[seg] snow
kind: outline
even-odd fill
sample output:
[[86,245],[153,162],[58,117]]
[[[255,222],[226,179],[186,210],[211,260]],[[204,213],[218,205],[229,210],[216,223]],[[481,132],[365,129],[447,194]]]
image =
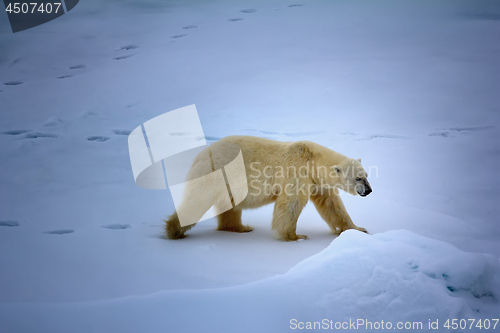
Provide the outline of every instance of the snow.
[[[330,328],[339,323],[354,321],[361,332],[370,328],[366,323],[384,322],[395,329],[399,323],[421,323],[421,331],[430,331],[429,322],[439,322],[442,329],[449,318],[462,318],[474,320],[495,318],[500,308],[494,296],[500,286],[498,259],[492,255],[464,252],[447,243],[434,240],[403,230],[387,232],[371,236],[352,230],[343,233],[323,251],[301,262],[284,274],[241,286],[218,289],[163,291],[144,296],[130,296],[97,302],[65,303],[2,303],[0,315],[5,331],[39,331],[41,327],[48,332],[107,332],[111,331],[130,332],[197,332],[201,330],[213,332],[286,332],[297,323],[318,322]],[[20,317],[29,317],[29,321],[19,321]]]
[[[494,1],[305,1],[296,3],[288,1],[104,1],[81,1],[70,13],[38,27],[12,35],[5,14],[0,14],[0,315],[0,332],[200,332],[278,332],[290,330],[290,319],[309,322],[325,318],[341,322],[361,318],[377,321],[423,321],[459,318],[492,319],[498,315],[500,237],[498,195],[500,75],[500,5]],[[216,232],[214,219],[200,223],[181,241],[164,240],[162,219],[174,211],[169,191],[141,189],[134,184],[127,146],[127,134],[142,123],[166,112],[196,103],[207,141],[212,142],[227,135],[246,134],[287,141],[308,139],[355,158],[361,157],[374,192],[365,198],[342,195],[353,222],[369,230],[369,235],[349,231],[335,238],[310,203],[299,218],[298,233],[310,236],[308,241],[286,243],[275,240],[270,229],[272,205],[243,213],[243,221],[256,228],[249,234]]]

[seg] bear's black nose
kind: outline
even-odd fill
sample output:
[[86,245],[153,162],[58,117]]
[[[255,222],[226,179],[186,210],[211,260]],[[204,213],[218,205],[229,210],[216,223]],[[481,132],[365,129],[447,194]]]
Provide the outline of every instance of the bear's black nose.
[[365,193],[365,196],[369,195],[372,191],[372,190],[373,189],[369,188],[365,191],[364,195]]

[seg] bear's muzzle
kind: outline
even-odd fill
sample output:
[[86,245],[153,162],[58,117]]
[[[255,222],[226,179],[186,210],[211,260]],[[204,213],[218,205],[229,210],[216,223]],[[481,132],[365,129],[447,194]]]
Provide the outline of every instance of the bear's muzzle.
[[363,197],[364,197],[368,195],[372,192],[372,189],[369,183],[366,179],[362,179],[361,182],[362,186],[359,187],[362,187],[358,190],[358,194]]

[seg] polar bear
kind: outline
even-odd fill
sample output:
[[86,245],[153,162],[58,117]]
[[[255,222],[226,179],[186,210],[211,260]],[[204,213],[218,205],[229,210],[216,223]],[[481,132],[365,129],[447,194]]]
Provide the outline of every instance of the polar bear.
[[[241,203],[218,215],[218,230],[237,232],[251,232],[253,227],[241,224],[242,209],[253,209],[275,202],[271,227],[278,238],[285,241],[296,241],[300,239],[307,239],[307,235],[296,235],[296,228],[298,217],[308,201],[312,201],[320,215],[326,222],[335,235],[349,229],[354,229],[367,233],[366,229],[356,226],[351,219],[339,195],[339,189],[354,195],[366,196],[373,191],[367,179],[367,173],[361,164],[361,159],[353,159],[320,145],[309,141],[285,142],[250,136],[228,136],[212,144],[208,149],[223,151],[220,163],[223,165],[231,160],[224,160],[224,156],[229,154],[222,145],[230,143],[240,148],[243,157],[247,181],[248,193]],[[166,220],[165,232],[168,238],[173,239],[185,238],[185,232],[196,224],[181,226],[177,211]],[[190,198],[197,198],[188,210],[195,210],[200,207],[218,206],[218,195],[200,195],[199,190],[188,190],[183,204],[188,202]],[[190,180],[200,176],[201,166],[213,165],[212,154],[203,150],[195,159],[189,173]],[[200,217],[206,211],[205,207],[199,214]]]

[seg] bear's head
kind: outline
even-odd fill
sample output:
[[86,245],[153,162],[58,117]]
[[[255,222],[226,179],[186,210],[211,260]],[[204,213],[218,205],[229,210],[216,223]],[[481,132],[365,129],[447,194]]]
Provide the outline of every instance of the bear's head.
[[292,149],[297,152],[303,163],[307,163],[307,168],[314,170],[309,170],[308,174],[312,176],[317,186],[321,188],[336,188],[341,189],[353,195],[368,196],[372,191],[371,187],[367,179],[367,173],[361,164],[361,159],[352,159],[338,153],[318,144],[307,141],[300,141],[292,144]]
[[363,197],[369,195],[372,191],[371,187],[367,179],[367,173],[361,164],[361,159],[346,158],[338,164],[333,166],[333,170],[338,178],[338,187],[343,190],[353,195],[359,195]]

